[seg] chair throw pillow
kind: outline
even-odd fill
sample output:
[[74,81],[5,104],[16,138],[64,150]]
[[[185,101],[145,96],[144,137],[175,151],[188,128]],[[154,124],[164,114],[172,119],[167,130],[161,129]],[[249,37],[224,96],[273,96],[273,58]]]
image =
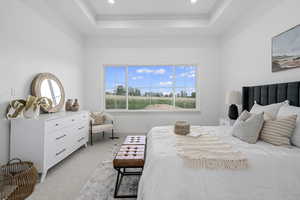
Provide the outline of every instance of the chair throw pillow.
[[93,120],[94,120],[93,125],[102,125],[104,124],[106,119],[105,120],[105,115],[104,115],[101,113],[91,113],[91,115],[90,115]]
[[234,125],[232,129],[232,134],[233,136],[238,138],[243,141],[251,144],[255,144],[259,138],[259,134],[263,125],[264,120],[263,115],[265,114],[261,113],[257,114],[247,112],[249,111],[244,111],[237,120]]

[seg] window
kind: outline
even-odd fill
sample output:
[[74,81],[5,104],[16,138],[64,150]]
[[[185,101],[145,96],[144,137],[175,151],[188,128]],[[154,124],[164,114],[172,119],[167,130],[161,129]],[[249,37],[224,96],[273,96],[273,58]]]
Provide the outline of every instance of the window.
[[188,109],[189,110],[196,109],[196,90],[197,66],[183,65],[179,66],[175,66],[105,66],[105,108],[108,110],[180,110]]

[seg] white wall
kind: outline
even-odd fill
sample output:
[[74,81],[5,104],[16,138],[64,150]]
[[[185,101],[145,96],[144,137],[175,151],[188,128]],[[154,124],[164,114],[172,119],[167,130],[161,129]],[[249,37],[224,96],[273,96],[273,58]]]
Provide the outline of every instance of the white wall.
[[85,101],[88,109],[92,111],[103,110],[102,93],[103,87],[101,79],[102,75],[102,67],[106,64],[195,64],[199,64],[200,80],[200,108],[201,112],[186,112],[174,113],[162,112],[156,113],[152,112],[132,113],[112,113],[116,116],[117,126],[117,132],[122,133],[146,133],[151,127],[159,125],[168,125],[172,124],[177,120],[187,120],[194,124],[216,124],[218,120],[219,110],[219,56],[218,45],[215,38],[199,38],[189,37],[169,38],[165,37],[159,38],[140,38],[90,38],[86,43],[85,48]]
[[29,93],[30,84],[33,78],[37,73],[44,72],[49,72],[53,73],[59,77],[65,88],[66,96],[72,98],[79,97],[82,101],[82,41],[80,41],[80,37],[71,31],[63,31],[47,21],[33,10],[18,0],[11,0],[7,1],[1,1],[0,12],[0,80],[0,112],[1,117],[0,128],[0,163],[6,162],[9,154],[9,121],[5,120],[5,114],[6,108],[11,97],[11,87],[16,91],[16,97],[25,98]]
[[300,4],[300,0],[282,0],[268,6],[268,9],[261,8],[261,10],[244,19],[240,19],[239,24],[235,24],[234,29],[232,29],[223,37],[221,45],[221,71],[222,95],[221,102],[222,108],[224,108],[225,91],[236,90],[241,90],[242,86],[254,85],[280,82],[299,81],[300,79],[300,68],[296,69],[272,73],[271,70],[271,38],[276,35],[287,30],[300,23],[300,14],[299,10]]

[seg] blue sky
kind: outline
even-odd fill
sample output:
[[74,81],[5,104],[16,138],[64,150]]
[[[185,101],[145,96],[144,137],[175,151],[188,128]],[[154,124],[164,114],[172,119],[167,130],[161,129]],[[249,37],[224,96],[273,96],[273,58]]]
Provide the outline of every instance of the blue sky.
[[[139,88],[142,92],[153,91],[158,92],[169,93],[173,90],[171,89],[175,83],[175,87],[186,88],[189,92],[189,93],[194,91],[195,86],[196,66],[176,66],[174,72],[174,67],[168,66],[128,66],[128,87]],[[105,80],[106,90],[110,91],[114,89],[118,85],[124,85],[125,87],[126,67],[119,66],[117,67],[112,66],[107,66],[105,69]],[[182,89],[178,89],[179,91]]]

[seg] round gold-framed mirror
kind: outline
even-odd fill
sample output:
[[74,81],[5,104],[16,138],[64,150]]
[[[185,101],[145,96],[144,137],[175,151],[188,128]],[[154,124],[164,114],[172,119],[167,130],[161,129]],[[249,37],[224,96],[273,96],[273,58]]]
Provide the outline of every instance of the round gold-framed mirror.
[[31,87],[31,92],[33,96],[40,97],[45,97],[49,98],[52,102],[52,107],[48,109],[41,107],[44,112],[52,113],[60,111],[64,105],[65,101],[65,92],[62,84],[58,78],[54,75],[50,73],[41,73],[36,76],[32,82]]

